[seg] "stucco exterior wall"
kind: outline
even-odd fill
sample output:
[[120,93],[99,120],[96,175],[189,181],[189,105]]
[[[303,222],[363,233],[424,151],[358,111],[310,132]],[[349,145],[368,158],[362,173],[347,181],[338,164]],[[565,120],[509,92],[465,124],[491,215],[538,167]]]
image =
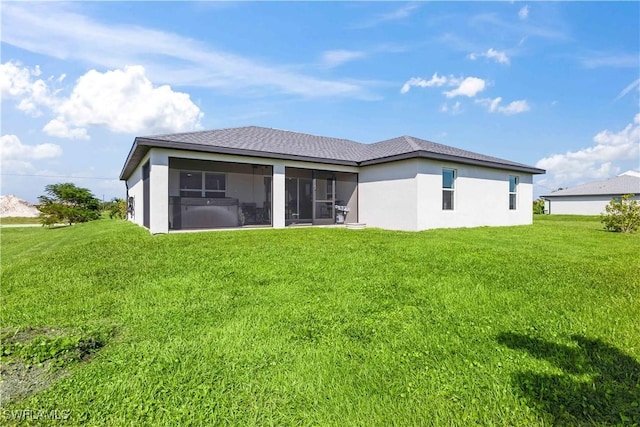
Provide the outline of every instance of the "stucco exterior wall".
[[126,182],[127,182],[128,192],[128,197],[134,197],[134,209],[133,214],[129,215],[128,219],[133,222],[143,227],[143,191],[142,170],[142,166],[147,162],[149,155],[144,157],[142,162],[137,166],[135,170]]
[[365,223],[369,226],[394,230],[417,231],[417,182],[416,178],[418,167],[418,159],[410,159],[395,162],[361,167],[359,175],[359,222]]
[[[532,223],[532,211],[533,189],[531,174],[463,164],[420,159],[418,167],[417,182],[417,230],[438,228],[526,225]],[[442,168],[454,169],[456,173],[453,210],[442,210]],[[518,176],[515,211],[509,209],[509,176]]]
[[[607,205],[615,195],[594,195],[592,196],[575,196],[557,197],[549,198],[545,203],[548,214],[588,215],[598,215],[605,211],[606,204]],[[633,200],[640,200],[640,195],[633,196]]]
[[[533,190],[531,174],[455,163],[423,159],[412,159],[370,166],[361,168],[359,178],[359,195],[360,221],[370,226],[388,229],[412,231],[440,228],[491,226],[526,225],[532,223],[532,210]],[[442,168],[454,169],[456,173],[453,210],[442,210]],[[509,176],[517,176],[519,181],[517,188],[517,209],[509,210]]]

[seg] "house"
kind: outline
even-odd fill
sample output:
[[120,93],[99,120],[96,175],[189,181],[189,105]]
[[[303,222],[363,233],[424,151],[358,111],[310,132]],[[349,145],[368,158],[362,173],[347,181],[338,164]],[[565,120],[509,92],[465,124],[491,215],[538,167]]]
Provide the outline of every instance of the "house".
[[290,225],[360,223],[385,229],[415,231],[434,228],[521,225],[532,223],[532,176],[546,171],[529,166],[406,136],[370,144],[341,139],[260,127],[251,126],[235,128],[135,138],[120,176],[126,182],[130,211],[130,220],[149,229],[153,234],[186,229],[209,229],[225,227],[266,227],[282,228]]
[[603,213],[607,204],[614,198],[629,194],[634,194],[633,199],[640,200],[640,173],[635,171],[629,171],[605,181],[591,182],[571,188],[563,189],[541,197],[545,200],[545,209],[548,214],[598,215]]

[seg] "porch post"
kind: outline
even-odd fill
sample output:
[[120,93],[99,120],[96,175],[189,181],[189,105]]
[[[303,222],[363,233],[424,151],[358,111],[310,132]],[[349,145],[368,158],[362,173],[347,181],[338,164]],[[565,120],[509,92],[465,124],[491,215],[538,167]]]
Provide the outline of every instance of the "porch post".
[[168,209],[169,174],[168,155],[157,148],[152,148],[150,155],[150,232],[153,234],[168,233],[168,224],[169,220]]
[[281,161],[274,161],[273,166],[273,184],[272,207],[272,214],[273,228],[285,228],[285,164]]

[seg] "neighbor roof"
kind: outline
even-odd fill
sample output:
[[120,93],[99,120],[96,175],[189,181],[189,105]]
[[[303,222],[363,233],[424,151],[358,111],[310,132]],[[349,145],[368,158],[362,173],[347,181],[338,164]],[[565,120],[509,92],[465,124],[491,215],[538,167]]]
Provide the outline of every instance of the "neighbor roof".
[[136,137],[119,179],[127,179],[150,148],[154,147],[282,159],[308,161],[331,164],[362,166],[418,157],[437,159],[540,174],[546,171],[526,165],[463,150],[407,136],[400,137],[372,144],[365,144],[350,140],[254,126],[184,133]]
[[625,174],[603,181],[587,183],[582,185],[557,191],[541,197],[547,198],[569,196],[609,195],[640,194],[640,177]]

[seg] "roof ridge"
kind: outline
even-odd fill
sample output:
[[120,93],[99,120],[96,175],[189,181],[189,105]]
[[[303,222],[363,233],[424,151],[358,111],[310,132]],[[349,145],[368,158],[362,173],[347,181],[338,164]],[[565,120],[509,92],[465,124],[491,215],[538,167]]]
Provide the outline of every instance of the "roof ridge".
[[214,129],[208,129],[185,132],[162,134],[156,134],[139,137],[143,139],[152,139],[161,137],[178,136],[211,133],[216,133],[224,131],[246,129],[259,129],[283,132],[290,134],[295,134],[299,135],[315,137],[315,138],[330,139],[345,141],[362,145],[367,145],[367,144],[357,141],[351,139],[321,135],[313,134],[309,133],[277,128],[271,127],[252,125],[246,125],[244,126],[230,127]]
[[276,128],[272,128],[256,126],[250,126],[259,128],[268,129],[284,132],[302,135],[310,136],[320,138],[328,139],[332,139],[357,143],[362,145],[366,145],[364,143],[357,141],[345,138],[320,135],[304,132],[295,131],[284,129]]
[[421,148],[413,139],[413,137],[405,135],[401,137],[412,147],[414,151],[420,151],[421,149]]
[[[255,128],[260,126],[250,125],[245,126],[229,127],[224,128],[212,129],[204,129],[185,132],[154,134],[141,136],[140,138],[145,139],[151,139],[161,137],[173,136],[184,135],[190,135],[194,134],[207,133],[223,131],[236,129],[251,128]],[[269,129],[268,127],[264,129]]]

